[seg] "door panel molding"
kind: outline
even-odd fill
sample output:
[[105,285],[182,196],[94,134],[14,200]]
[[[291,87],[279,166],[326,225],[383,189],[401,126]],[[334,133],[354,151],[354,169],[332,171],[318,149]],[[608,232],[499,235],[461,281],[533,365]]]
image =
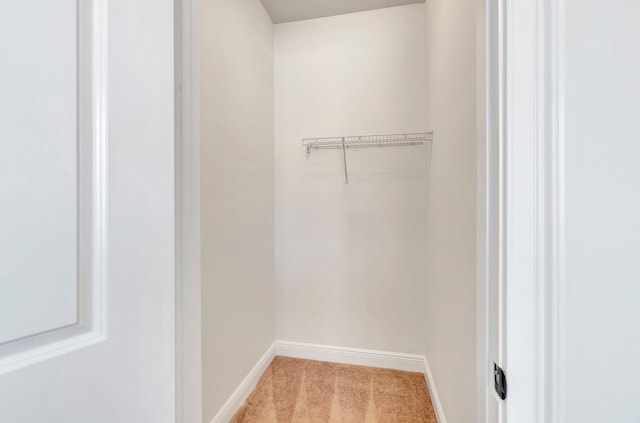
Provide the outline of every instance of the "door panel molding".
[[106,284],[107,248],[107,74],[107,0],[78,0],[77,5],[77,83],[78,91],[77,106],[78,208],[77,219],[78,237],[77,260],[77,321],[73,324],[17,339],[0,344],[0,374],[6,373],[104,341],[107,335],[107,288]]

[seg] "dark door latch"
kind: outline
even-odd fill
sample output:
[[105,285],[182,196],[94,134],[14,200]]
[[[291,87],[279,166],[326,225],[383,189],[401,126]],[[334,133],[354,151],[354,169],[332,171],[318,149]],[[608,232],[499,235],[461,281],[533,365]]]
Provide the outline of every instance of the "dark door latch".
[[494,375],[495,389],[499,397],[503,400],[505,400],[507,396],[507,383],[506,376],[503,370],[494,362]]

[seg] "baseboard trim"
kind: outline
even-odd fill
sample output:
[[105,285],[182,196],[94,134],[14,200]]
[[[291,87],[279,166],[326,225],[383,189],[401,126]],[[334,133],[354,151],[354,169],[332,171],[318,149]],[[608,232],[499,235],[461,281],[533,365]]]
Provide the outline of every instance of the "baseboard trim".
[[275,344],[272,344],[241,383],[231,396],[211,421],[211,423],[227,423],[242,406],[275,356]]
[[210,423],[227,423],[244,403],[275,356],[280,356],[346,364],[392,369],[405,371],[424,373],[438,423],[447,423],[443,410],[426,356],[361,349],[284,341],[276,341],[269,348],[223,406]]
[[425,377],[431,398],[434,409],[438,423],[447,423],[442,405],[440,401],[439,397],[430,367],[427,358],[423,356],[424,360],[424,371]]
[[424,364],[424,356],[379,351],[322,345],[294,342],[280,341],[276,341],[275,346],[277,356],[282,356],[305,359],[337,363],[383,368],[393,369],[405,371],[424,373],[425,369]]
[[332,346],[295,342],[275,341],[275,355],[289,357],[338,363],[391,369],[414,372],[424,373],[438,423],[447,423],[433,377],[427,360],[425,356],[390,352]]

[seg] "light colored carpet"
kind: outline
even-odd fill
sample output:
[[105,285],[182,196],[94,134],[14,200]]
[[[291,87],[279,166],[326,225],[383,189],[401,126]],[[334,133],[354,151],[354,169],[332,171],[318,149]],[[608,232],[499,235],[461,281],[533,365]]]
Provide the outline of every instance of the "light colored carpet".
[[384,369],[337,364],[281,357],[276,357],[265,372],[244,405],[231,420],[230,423],[437,423],[423,374]]

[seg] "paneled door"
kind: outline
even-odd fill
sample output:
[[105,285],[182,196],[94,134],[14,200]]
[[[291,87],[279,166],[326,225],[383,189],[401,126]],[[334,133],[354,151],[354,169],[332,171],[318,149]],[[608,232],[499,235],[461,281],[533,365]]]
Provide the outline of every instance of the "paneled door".
[[0,423],[167,423],[175,421],[174,248],[173,42],[173,2],[169,0],[55,0],[26,1],[0,0]]

